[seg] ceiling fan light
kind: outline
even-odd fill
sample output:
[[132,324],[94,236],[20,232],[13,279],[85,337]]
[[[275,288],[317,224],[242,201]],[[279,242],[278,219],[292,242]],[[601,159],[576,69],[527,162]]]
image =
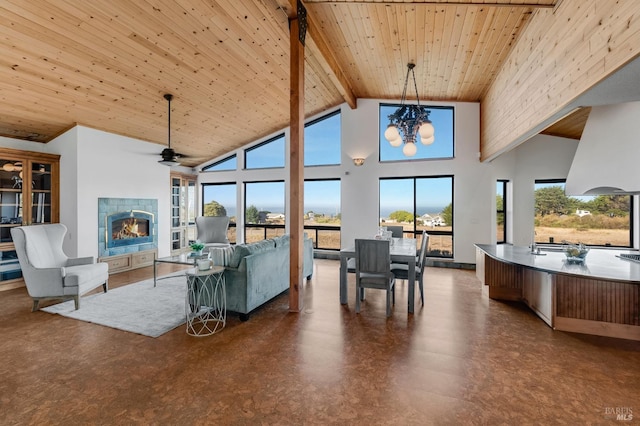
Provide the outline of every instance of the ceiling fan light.
[[403,148],[403,154],[408,157],[412,157],[416,154],[417,150],[416,144],[413,142],[406,142]]
[[[398,146],[401,144],[401,140],[400,135],[397,128],[394,124],[389,124],[386,129],[384,133],[385,138],[390,142],[392,146]],[[397,144],[392,143],[395,141],[399,141],[398,142]]]
[[163,160],[165,159],[158,161],[160,164],[168,166],[178,166],[181,164],[175,160]]
[[420,137],[424,140],[431,138],[434,136],[435,131],[434,127],[430,121],[425,121],[420,125],[419,130]]

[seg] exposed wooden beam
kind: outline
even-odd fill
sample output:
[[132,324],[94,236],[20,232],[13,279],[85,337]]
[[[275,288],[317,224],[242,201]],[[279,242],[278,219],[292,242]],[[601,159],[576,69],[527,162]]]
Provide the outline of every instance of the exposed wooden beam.
[[462,2],[430,1],[387,1],[365,0],[307,0],[307,3],[312,4],[346,4],[350,5],[355,4],[359,4],[392,5],[405,5],[450,6],[472,6],[476,7],[480,6],[493,7],[503,7],[548,8],[554,8],[555,4],[522,3],[488,2]]
[[290,253],[290,277],[289,310],[293,312],[301,312],[303,305],[303,254],[304,214],[303,210],[304,200],[304,165],[303,161],[304,153],[304,60],[305,47],[299,39],[301,30],[300,19],[290,19],[290,174],[289,205],[290,211],[289,215]]
[[[320,29],[315,23],[313,16],[307,13],[307,41],[313,49],[319,53],[320,63],[326,73],[347,104],[353,109],[357,108],[357,99],[349,82],[344,71],[343,71]],[[276,0],[278,6],[291,19],[295,14],[297,4],[297,0]]]
[[324,61],[320,61],[323,68],[347,104],[353,109],[357,109],[357,100],[346,76],[328,45],[322,32],[316,24],[313,16],[307,16],[308,26],[308,31],[310,35],[311,41],[315,48],[320,54]]

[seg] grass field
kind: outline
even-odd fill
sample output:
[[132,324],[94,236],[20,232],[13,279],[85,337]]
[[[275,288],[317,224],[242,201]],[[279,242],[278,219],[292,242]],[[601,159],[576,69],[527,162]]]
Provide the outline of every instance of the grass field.
[[[567,241],[573,243],[583,242],[590,245],[596,245],[629,246],[629,231],[622,229],[580,229],[536,226],[536,243],[547,243],[551,241],[558,244]],[[308,230],[308,234],[314,241],[314,246],[323,248],[340,250],[341,246],[339,231],[318,231],[318,243],[314,231]],[[446,235],[430,235],[429,251],[449,252],[453,251],[453,242],[451,237]],[[246,237],[246,242],[254,242],[264,239],[264,228],[249,228]],[[284,229],[268,229],[267,239],[284,233]],[[229,238],[235,241],[235,228],[229,228]],[[434,228],[426,227],[428,233],[431,229],[444,230],[450,230],[450,227],[440,227]],[[305,222],[305,225],[313,225],[318,223]],[[409,230],[409,224],[405,227]]]
[[623,229],[584,229],[566,228],[544,227],[535,227],[536,236],[535,238],[537,243],[546,243],[550,242],[552,237],[554,243],[560,243],[563,241],[568,241],[572,243],[576,243],[583,242],[590,245],[630,246],[630,234],[629,230]]

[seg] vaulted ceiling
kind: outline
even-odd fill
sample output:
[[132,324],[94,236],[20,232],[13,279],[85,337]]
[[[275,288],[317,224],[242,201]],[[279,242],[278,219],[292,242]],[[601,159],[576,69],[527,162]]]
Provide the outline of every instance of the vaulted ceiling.
[[[184,165],[197,165],[289,125],[289,45],[288,16],[292,15],[290,0],[58,0],[40,1],[3,0],[0,4],[0,135],[45,143],[77,124],[160,144],[158,153],[168,141],[167,103],[162,95],[172,93],[171,144],[175,150],[190,157],[183,160]],[[424,100],[451,101],[481,101],[519,36],[538,10],[554,7],[560,0],[475,0],[407,1],[308,0],[304,2],[313,25],[305,53],[305,110],[308,116],[346,102],[354,106],[358,98],[400,99],[407,63],[414,62],[420,97]],[[578,137],[587,115],[580,113],[567,121],[569,128],[557,123],[548,133]]]

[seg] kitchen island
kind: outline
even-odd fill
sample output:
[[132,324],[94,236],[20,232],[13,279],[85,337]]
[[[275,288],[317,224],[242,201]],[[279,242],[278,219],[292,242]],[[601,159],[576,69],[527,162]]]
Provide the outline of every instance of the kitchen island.
[[538,254],[532,253],[528,247],[490,244],[476,244],[476,274],[488,291],[488,296],[493,299],[519,301],[526,303],[548,325],[557,330],[636,340],[640,340],[640,264],[616,257],[623,253],[638,253],[629,250],[591,249],[584,264],[569,264],[559,246],[541,250]]

